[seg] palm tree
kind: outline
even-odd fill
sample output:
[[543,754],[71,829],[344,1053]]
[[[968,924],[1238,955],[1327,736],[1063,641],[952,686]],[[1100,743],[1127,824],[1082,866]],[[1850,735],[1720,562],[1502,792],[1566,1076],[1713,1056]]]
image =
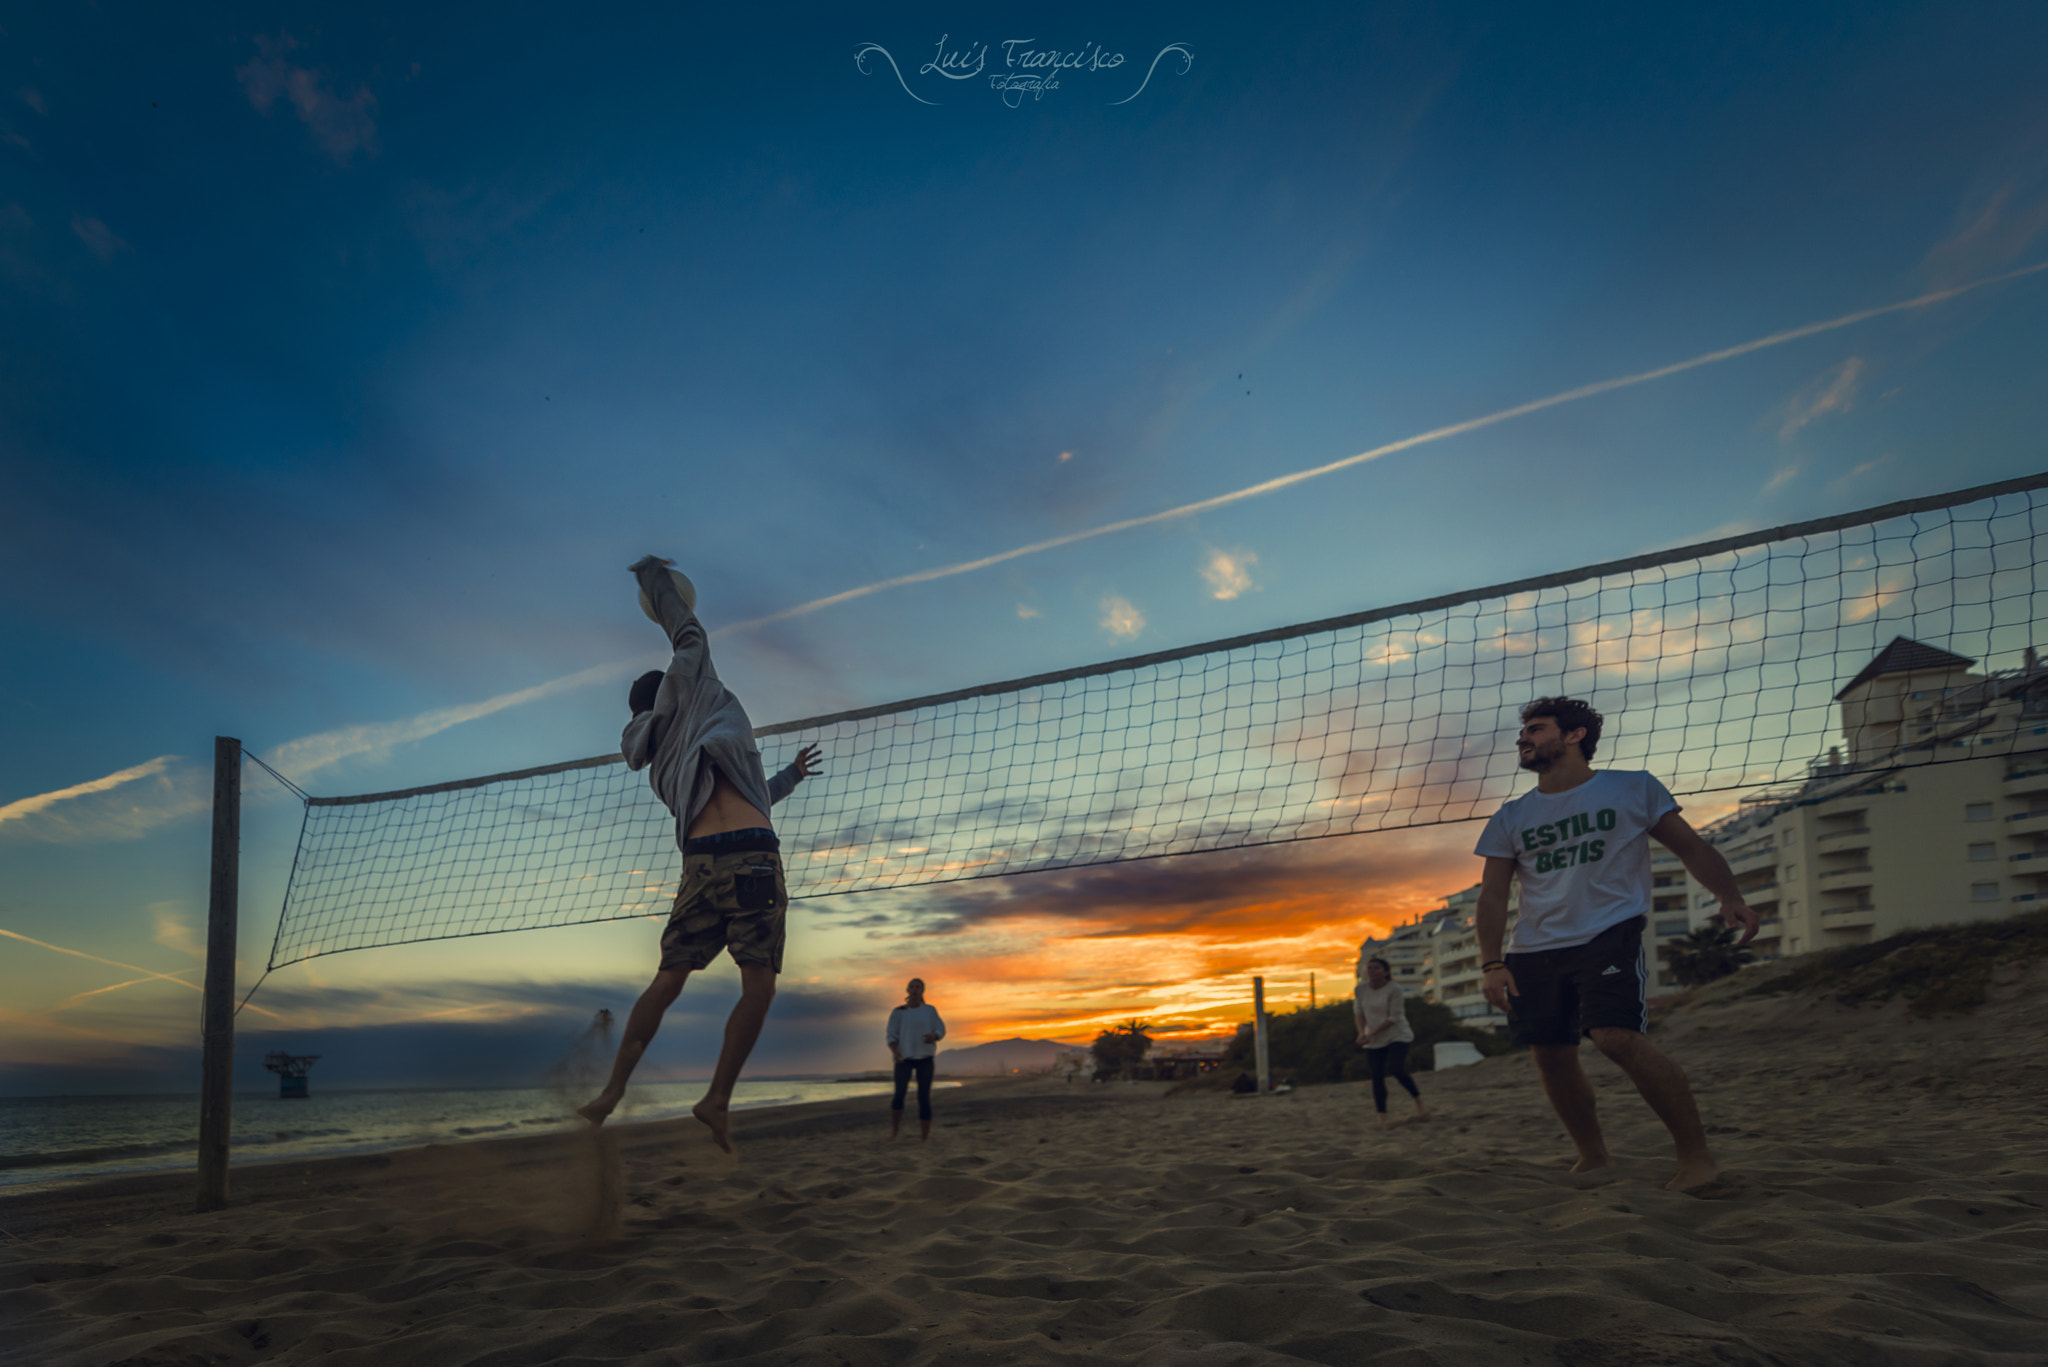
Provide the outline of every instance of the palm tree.
[[1737,947],[1733,929],[1719,922],[1710,922],[1671,942],[1666,951],[1671,972],[1681,985],[1690,986],[1705,984],[1734,973],[1754,959],[1749,949]]

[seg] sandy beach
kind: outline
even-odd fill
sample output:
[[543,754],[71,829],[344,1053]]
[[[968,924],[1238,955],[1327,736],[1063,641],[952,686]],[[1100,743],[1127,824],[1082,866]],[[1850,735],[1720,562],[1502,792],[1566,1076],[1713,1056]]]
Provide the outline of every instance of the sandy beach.
[[1600,1367],[1691,1364],[2037,1364],[2048,1362],[2047,964],[1972,1015],[1922,1021],[1897,1004],[1851,1008],[1795,997],[1740,995],[1754,975],[1715,986],[1671,1013],[1656,1036],[1689,1067],[1732,1180],[1703,1198],[1661,1191],[1671,1167],[1660,1129],[1605,1060],[1589,1059],[1619,1167],[1580,1178],[1523,1055],[1419,1079],[1438,1116],[1378,1133],[1362,1083],[1257,1099],[1134,1085],[988,1084],[946,1094],[931,1144],[884,1142],[885,1113],[870,1099],[741,1116],[736,1158],[720,1154],[687,1122],[620,1127],[597,1137],[484,1143],[235,1173],[235,1208],[191,1215],[189,1182],[145,1178],[0,1202],[1,1363],[74,1367],[199,1367],[203,1364],[817,1364],[1524,1364]]

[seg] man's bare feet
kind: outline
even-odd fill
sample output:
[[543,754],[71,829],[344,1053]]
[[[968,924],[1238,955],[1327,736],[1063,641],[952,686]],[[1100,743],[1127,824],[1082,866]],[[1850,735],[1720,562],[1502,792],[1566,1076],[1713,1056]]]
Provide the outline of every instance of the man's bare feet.
[[1415,1099],[1415,1118],[1424,1119],[1428,1118],[1433,1114],[1422,1099],[1418,1095]]
[[1377,1117],[1379,1128],[1383,1131],[1389,1130],[1393,1127],[1393,1123],[1388,1114],[1382,1111],[1377,1113]]
[[710,1130],[712,1139],[720,1149],[728,1153],[732,1152],[729,1134],[729,1109],[724,1103],[715,1104],[708,1098],[696,1104],[692,1110],[693,1116]]
[[1612,1159],[1608,1156],[1604,1154],[1594,1157],[1582,1156],[1569,1171],[1576,1174],[1599,1170],[1612,1166]]
[[1679,1192],[1695,1190],[1717,1181],[1723,1174],[1723,1168],[1710,1157],[1681,1162],[1677,1175],[1664,1186],[1666,1190]]
[[588,1121],[594,1126],[601,1126],[616,1107],[622,1097],[606,1092],[577,1110],[576,1114]]

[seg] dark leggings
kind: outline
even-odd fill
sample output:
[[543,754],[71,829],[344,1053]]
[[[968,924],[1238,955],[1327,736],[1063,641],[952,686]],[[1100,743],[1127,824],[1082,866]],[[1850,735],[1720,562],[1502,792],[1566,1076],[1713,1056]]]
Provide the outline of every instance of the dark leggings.
[[894,1071],[894,1092],[891,1109],[898,1111],[904,1110],[907,1086],[913,1074],[917,1079],[918,1113],[921,1120],[929,1120],[932,1115],[930,1096],[933,1078],[934,1058],[901,1058],[896,1061]]
[[1419,1097],[1419,1092],[1406,1067],[1406,1058],[1410,1045],[1408,1041],[1399,1041],[1382,1047],[1366,1049],[1366,1055],[1371,1071],[1371,1084],[1376,1109],[1381,1113],[1386,1113],[1388,1093],[1385,1080],[1389,1072],[1412,1097]]

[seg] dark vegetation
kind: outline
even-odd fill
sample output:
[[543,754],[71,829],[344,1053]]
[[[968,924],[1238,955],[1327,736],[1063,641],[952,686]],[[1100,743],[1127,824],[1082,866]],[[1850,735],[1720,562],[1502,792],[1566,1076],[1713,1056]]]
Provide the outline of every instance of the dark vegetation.
[[1672,941],[1666,951],[1671,972],[1682,986],[1697,986],[1731,975],[1754,960],[1752,952],[1745,948],[1737,948],[1735,930],[1716,920],[1703,925]]
[[1134,1019],[1110,1031],[1101,1032],[1091,1046],[1095,1067],[1094,1078],[1115,1077],[1135,1068],[1142,1063],[1152,1042],[1142,1021]]
[[[1326,1005],[1269,1016],[1269,1062],[1275,1076],[1301,1084],[1365,1079],[1371,1075],[1364,1051],[1356,1044],[1357,1030],[1349,997]],[[1501,1033],[1460,1023],[1446,1007],[1409,997],[1405,1003],[1408,1019],[1416,1037],[1410,1051],[1408,1066],[1412,1072],[1432,1069],[1434,1043],[1463,1040],[1474,1044],[1483,1057],[1509,1052],[1512,1047]],[[1223,1077],[1256,1070],[1252,1034],[1238,1034],[1218,1071]]]
[[1997,921],[1980,921],[1902,933],[1871,944],[1825,951],[1796,959],[1790,967],[1765,979],[1741,995],[1772,995],[1809,992],[1848,1006],[1887,1001],[1902,995],[1911,1011],[1921,1015],[1965,1013],[1983,1005],[1995,974],[2001,967],[2023,970],[2048,954],[2048,910]]

